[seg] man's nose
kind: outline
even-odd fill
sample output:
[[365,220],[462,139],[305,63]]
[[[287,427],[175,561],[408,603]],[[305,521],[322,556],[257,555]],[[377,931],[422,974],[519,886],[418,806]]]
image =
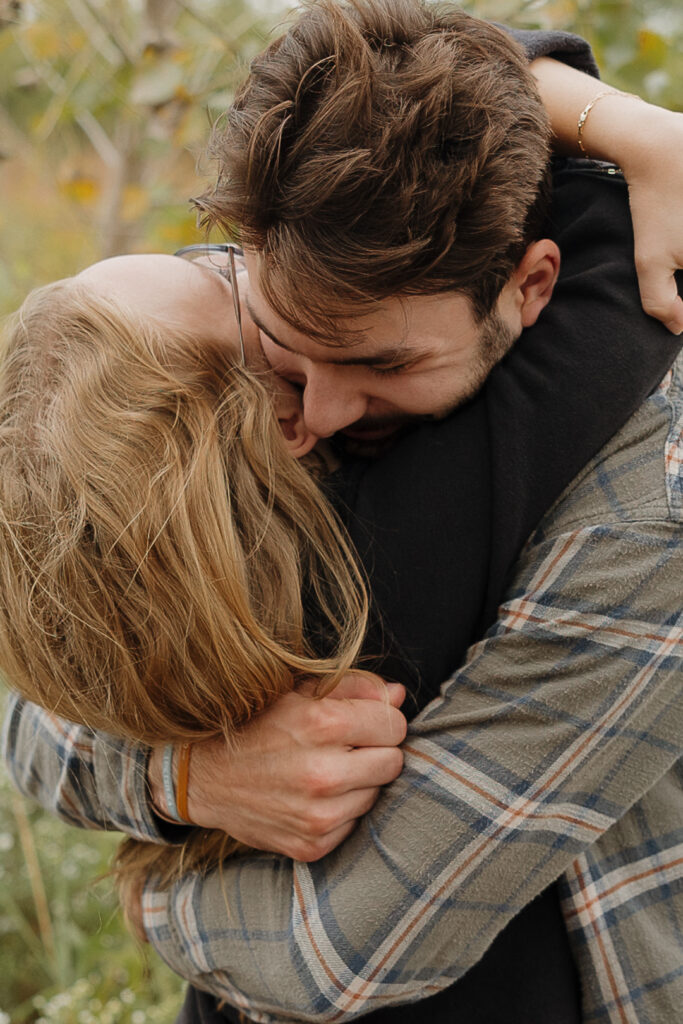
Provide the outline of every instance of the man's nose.
[[308,430],[319,437],[329,437],[362,418],[367,410],[368,400],[363,392],[351,386],[342,379],[340,374],[320,372],[316,367],[307,377],[303,394],[303,404],[304,420]]

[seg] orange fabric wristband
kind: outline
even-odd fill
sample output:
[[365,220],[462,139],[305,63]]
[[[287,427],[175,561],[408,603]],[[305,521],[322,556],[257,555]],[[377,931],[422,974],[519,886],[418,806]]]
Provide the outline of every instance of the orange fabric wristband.
[[188,808],[188,792],[190,759],[192,743],[185,743],[180,746],[178,756],[178,770],[177,791],[176,795],[178,812],[180,817],[187,823],[191,823]]

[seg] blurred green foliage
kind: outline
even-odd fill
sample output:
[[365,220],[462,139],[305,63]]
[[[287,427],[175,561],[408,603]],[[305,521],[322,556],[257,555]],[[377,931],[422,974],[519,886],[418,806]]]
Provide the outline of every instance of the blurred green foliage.
[[266,21],[243,0],[139,0],[31,0],[0,1],[0,188],[3,198],[0,214],[0,313],[16,306],[30,287],[71,273],[96,259],[126,251],[170,251],[197,237],[187,198],[201,189],[198,163],[211,121],[226,107],[250,57],[262,48],[269,32]]
[[[225,108],[251,56],[265,45],[269,26],[278,20],[285,1],[201,0],[0,0],[0,313],[16,307],[31,287],[73,272],[103,256],[125,251],[171,251],[198,238],[187,197],[200,191],[212,169],[201,166],[200,156],[211,122]],[[148,958],[126,934],[108,881],[92,882],[105,873],[117,838],[77,832],[21,804],[0,768],[0,1024],[145,1024],[172,1024],[179,1001],[180,984],[152,954]],[[557,28],[576,32],[590,40],[607,81],[671,108],[683,109],[683,8],[678,0],[469,0],[464,6],[474,14],[523,27]]]
[[0,1024],[25,1024],[38,1021],[42,1024],[172,1024],[177,1014],[182,984],[155,955],[140,948],[125,930],[109,878],[105,877],[119,836],[84,832],[61,823],[21,800],[3,770],[0,774]]
[[609,83],[627,91],[636,92],[652,102],[674,109],[683,110],[683,6],[678,0],[558,0],[469,0],[461,5],[473,14],[524,28],[556,29],[573,32],[589,40],[604,77]]

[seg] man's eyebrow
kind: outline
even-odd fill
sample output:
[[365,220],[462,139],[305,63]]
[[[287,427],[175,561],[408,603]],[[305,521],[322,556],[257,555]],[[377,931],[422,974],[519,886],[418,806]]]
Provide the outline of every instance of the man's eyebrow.
[[[403,343],[371,356],[331,359],[325,361],[338,365],[361,366],[390,366],[405,359],[406,353],[405,345]],[[245,303],[250,317],[256,326],[277,346],[296,355],[301,354],[289,346],[279,339],[268,329],[255,312],[247,296]]]

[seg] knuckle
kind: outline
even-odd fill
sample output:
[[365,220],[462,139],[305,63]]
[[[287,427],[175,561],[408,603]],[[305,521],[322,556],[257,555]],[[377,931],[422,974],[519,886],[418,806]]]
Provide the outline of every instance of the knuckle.
[[331,831],[336,826],[336,816],[330,811],[323,808],[317,809],[312,807],[307,817],[307,831],[311,838],[321,838]]
[[314,798],[328,795],[332,787],[332,781],[323,761],[318,758],[310,758],[302,773],[302,784],[304,792],[308,798]]
[[636,269],[639,275],[647,277],[655,273],[656,257],[652,248],[647,248],[642,245],[634,250],[634,261]]
[[313,702],[308,714],[308,727],[318,743],[331,743],[337,739],[345,721],[344,704],[337,700],[324,699]]
[[653,316],[662,316],[667,314],[671,308],[672,303],[662,296],[657,296],[650,294],[641,295],[642,304],[645,311]]
[[327,845],[321,840],[301,840],[293,843],[290,855],[292,859],[306,863],[309,863],[317,860],[324,856],[327,851]]
[[296,861],[306,862],[308,859],[307,855],[309,847],[308,843],[302,840],[295,840],[289,843],[284,853]]
[[324,700],[317,700],[312,697],[307,703],[304,709],[302,709],[302,715],[306,728],[316,736],[325,726],[328,719],[326,712]]
[[381,787],[376,787],[365,792],[363,801],[361,803],[358,808],[358,817],[365,815],[370,811],[376,802],[381,791]]

